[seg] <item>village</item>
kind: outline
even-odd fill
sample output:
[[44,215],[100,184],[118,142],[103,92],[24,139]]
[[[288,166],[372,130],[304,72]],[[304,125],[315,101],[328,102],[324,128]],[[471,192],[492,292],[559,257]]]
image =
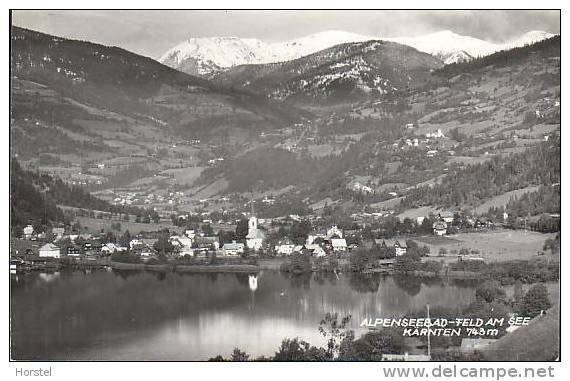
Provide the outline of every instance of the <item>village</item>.
[[[376,213],[354,213],[342,220],[342,227],[326,216],[314,214],[306,216],[293,215],[271,218],[257,218],[251,199],[249,212],[216,215],[207,212],[170,215],[171,224],[164,223],[157,214],[153,223],[148,216],[133,223],[125,223],[120,214],[115,222],[107,213],[95,220],[98,225],[88,225],[89,220],[74,210],[75,216],[80,216],[73,225],[48,228],[44,231],[30,224],[23,228],[18,238],[13,238],[11,248],[11,270],[18,271],[65,265],[97,266],[118,263],[132,263],[157,265],[171,263],[202,266],[208,264],[213,272],[216,265],[234,265],[245,264],[263,267],[287,269],[294,272],[315,271],[355,271],[363,273],[394,273],[394,260],[405,255],[411,244],[414,255],[418,254],[429,262],[440,262],[433,275],[440,275],[442,266],[459,261],[487,263],[517,259],[528,259],[544,255],[544,242],[552,236],[530,231],[513,230],[507,223],[508,217],[505,213],[501,222],[445,211],[415,218],[397,219],[392,212]],[[288,265],[294,257],[310,258],[310,267],[293,269]],[[488,244],[494,240],[497,245],[510,243],[512,247],[500,248]],[[273,204],[266,196],[259,204]],[[521,241],[513,240],[513,236],[519,236]],[[375,260],[368,260],[372,252]]]

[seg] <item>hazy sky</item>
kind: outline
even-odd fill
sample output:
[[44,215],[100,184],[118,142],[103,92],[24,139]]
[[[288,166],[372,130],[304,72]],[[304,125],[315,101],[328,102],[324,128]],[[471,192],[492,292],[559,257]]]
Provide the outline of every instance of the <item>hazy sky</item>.
[[532,30],[542,30],[553,33],[560,33],[560,15],[559,11],[376,11],[176,11],[13,11],[13,24],[55,35],[122,47],[136,53],[157,58],[173,46],[190,37],[227,36],[254,38],[270,41],[282,41],[325,30],[344,30],[361,34],[382,37],[409,36],[443,30],[451,30],[458,33],[497,42],[503,41]]

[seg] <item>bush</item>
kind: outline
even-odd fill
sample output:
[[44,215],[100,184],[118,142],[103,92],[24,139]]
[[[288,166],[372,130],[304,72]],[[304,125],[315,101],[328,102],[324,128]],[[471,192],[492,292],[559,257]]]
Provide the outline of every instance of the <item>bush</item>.
[[318,348],[298,338],[292,339],[284,339],[274,357],[274,361],[327,361],[327,356],[326,351],[322,348]]
[[234,348],[234,349],[231,355],[231,361],[248,361],[249,357],[250,357],[246,352],[242,351],[238,348]]
[[487,281],[482,284],[476,289],[476,298],[483,300],[489,303],[495,301],[504,301],[506,297],[505,290],[502,288],[500,283],[496,281]]
[[441,271],[443,269],[443,265],[441,262],[433,261],[426,261],[422,263],[421,269],[424,271],[433,273],[437,276]]
[[311,262],[310,255],[306,254],[298,253],[300,254],[294,254],[290,257],[289,261],[283,263],[280,267],[281,271],[290,272],[298,274],[301,273],[306,273],[311,271]]
[[418,269],[420,262],[417,258],[407,253],[403,255],[396,258],[394,265],[394,271],[398,273],[402,273],[406,274],[414,271]]
[[111,260],[115,262],[124,263],[141,263],[141,261],[140,256],[137,255],[133,253],[127,252],[116,252],[111,255]]
[[450,269],[456,271],[460,271],[481,272],[486,271],[488,266],[484,262],[480,261],[468,260],[460,260],[450,264]]
[[551,307],[551,303],[548,296],[548,291],[543,284],[537,284],[532,287],[525,295],[522,302],[520,307],[520,311],[521,315],[533,317],[540,315],[541,311],[549,309]]

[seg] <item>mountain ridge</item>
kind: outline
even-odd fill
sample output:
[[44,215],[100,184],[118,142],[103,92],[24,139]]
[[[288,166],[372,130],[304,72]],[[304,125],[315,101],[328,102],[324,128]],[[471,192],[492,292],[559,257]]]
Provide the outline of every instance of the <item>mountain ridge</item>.
[[468,36],[463,36],[448,30],[412,37],[391,37],[369,36],[343,31],[334,30],[315,33],[304,37],[282,42],[265,42],[259,39],[244,39],[232,36],[226,36],[191,38],[171,48],[157,60],[166,65],[191,74],[207,77],[213,76],[231,67],[248,64],[264,64],[284,62],[300,58],[340,44],[373,40],[381,40],[390,41],[410,46],[425,53],[431,54],[443,59],[447,63],[453,63],[480,56],[491,54],[498,51],[521,46],[554,36],[550,33],[542,31],[531,31],[502,43],[496,43]]
[[341,44],[291,61],[266,64],[237,66],[219,74],[213,79],[226,86],[235,86],[249,89],[254,92],[261,93],[268,97],[281,100],[295,98],[302,102],[324,99],[344,102],[365,98],[373,98],[395,93],[410,86],[415,86],[433,70],[441,67],[442,63],[439,59],[426,53],[422,53],[411,47],[393,42],[372,40],[363,42]]

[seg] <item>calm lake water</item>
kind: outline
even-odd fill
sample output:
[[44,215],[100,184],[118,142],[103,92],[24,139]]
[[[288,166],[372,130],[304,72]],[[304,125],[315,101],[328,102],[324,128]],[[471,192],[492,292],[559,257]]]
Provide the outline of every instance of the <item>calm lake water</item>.
[[365,318],[389,317],[401,313],[424,309],[425,305],[460,306],[469,304],[475,297],[474,285],[432,279],[426,283],[413,278],[385,276],[356,276],[342,273],[338,278],[332,274],[312,274],[296,276],[265,270],[257,276],[257,285],[251,283],[248,274],[160,274],[140,272],[95,271],[88,274],[78,271],[65,271],[53,274],[39,274],[11,275],[11,350],[13,359],[64,360],[206,360],[219,354],[227,357],[235,346],[253,355],[273,355],[284,337],[299,337],[315,345],[325,344],[318,331],[319,322],[327,312],[338,312],[340,316],[352,315],[351,327],[358,333],[363,331],[357,326]]

